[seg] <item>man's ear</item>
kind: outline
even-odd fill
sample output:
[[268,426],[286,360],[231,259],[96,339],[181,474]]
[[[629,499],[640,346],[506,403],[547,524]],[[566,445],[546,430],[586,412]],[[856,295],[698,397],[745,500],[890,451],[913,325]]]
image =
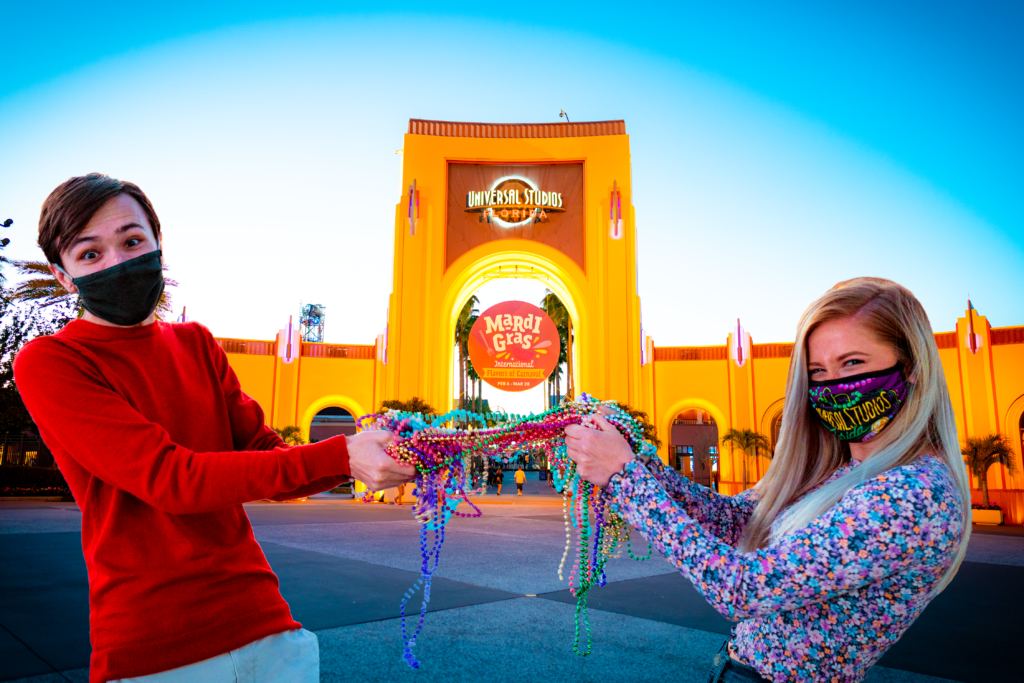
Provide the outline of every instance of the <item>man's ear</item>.
[[49,269],[63,288],[64,287],[69,293],[77,293],[77,289],[73,283],[71,278],[64,274],[61,270],[56,267],[56,264],[49,264]]

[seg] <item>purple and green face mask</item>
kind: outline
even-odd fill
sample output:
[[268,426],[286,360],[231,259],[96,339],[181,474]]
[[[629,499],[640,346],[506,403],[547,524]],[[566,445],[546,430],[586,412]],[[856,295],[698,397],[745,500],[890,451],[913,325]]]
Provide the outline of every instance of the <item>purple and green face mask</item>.
[[841,440],[851,442],[865,442],[874,437],[887,426],[903,406],[907,392],[907,383],[902,364],[898,363],[893,368],[833,380],[809,382],[810,403],[826,428]]

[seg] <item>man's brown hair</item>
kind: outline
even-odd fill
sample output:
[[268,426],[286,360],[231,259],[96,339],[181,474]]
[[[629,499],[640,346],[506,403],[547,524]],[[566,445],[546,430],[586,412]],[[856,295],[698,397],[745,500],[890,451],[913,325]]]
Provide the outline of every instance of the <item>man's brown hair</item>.
[[83,176],[72,177],[53,190],[43,204],[40,217],[38,243],[49,262],[63,267],[60,255],[62,245],[70,244],[85,228],[93,216],[107,201],[121,194],[129,195],[139,203],[146,215],[156,239],[160,239],[160,222],[151,203],[143,191],[135,184],[98,173],[91,173]]

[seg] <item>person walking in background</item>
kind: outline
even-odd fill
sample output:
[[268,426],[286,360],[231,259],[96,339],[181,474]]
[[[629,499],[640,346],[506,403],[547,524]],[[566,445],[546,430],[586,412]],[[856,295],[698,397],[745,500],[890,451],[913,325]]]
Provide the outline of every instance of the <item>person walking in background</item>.
[[517,488],[517,495],[520,496],[522,495],[523,488],[526,478],[526,476],[522,466],[520,466],[515,473],[515,480]]
[[500,495],[504,476],[503,471],[501,467],[497,467],[495,471],[494,479],[497,490],[497,495],[501,496]]

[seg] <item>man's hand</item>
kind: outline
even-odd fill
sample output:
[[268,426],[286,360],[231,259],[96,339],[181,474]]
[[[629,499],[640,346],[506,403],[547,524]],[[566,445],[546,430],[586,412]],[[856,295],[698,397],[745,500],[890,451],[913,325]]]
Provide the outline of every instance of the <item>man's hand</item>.
[[585,417],[585,423],[591,426],[571,425],[565,428],[567,454],[577,464],[577,472],[581,478],[602,487],[606,486],[613,475],[634,459],[634,455],[626,440],[617,429],[600,415]]
[[351,476],[362,482],[372,491],[379,491],[412,481],[415,477],[416,471],[414,467],[399,464],[383,450],[394,440],[394,435],[387,431],[364,431],[352,436],[346,436]]

